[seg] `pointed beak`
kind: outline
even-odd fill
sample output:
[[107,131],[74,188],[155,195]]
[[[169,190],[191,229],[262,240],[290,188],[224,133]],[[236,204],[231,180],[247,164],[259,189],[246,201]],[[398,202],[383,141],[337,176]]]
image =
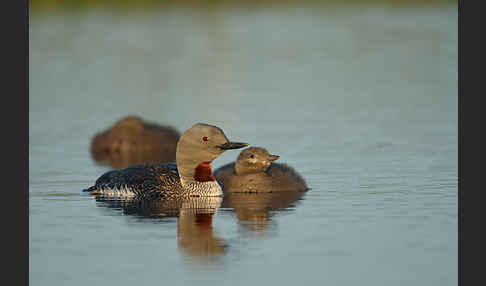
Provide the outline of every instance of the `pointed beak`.
[[280,157],[279,155],[270,155],[268,160],[271,162],[278,160]]
[[249,145],[248,143],[236,142],[227,142],[223,144],[218,146],[219,148],[224,150],[237,149],[248,146]]

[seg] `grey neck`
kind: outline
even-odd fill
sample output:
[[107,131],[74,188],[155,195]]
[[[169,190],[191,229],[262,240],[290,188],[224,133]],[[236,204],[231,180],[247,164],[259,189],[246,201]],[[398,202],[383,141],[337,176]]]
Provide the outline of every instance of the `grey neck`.
[[[198,142],[191,138],[191,135],[184,134],[178,141],[176,152],[176,161],[182,187],[187,194],[198,196],[218,196],[222,195],[222,190],[218,183],[207,175],[211,173],[207,169],[208,165],[207,164],[203,167],[198,169],[201,164],[209,163],[221,154],[207,149],[202,149]],[[195,170],[199,170],[197,175]]]

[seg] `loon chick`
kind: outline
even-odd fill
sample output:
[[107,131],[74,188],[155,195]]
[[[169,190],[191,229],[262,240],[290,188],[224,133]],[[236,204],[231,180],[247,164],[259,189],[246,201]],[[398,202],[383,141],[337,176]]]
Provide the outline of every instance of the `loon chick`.
[[265,148],[257,147],[251,147],[242,151],[239,155],[236,162],[227,164],[215,171],[215,178],[222,186],[225,193],[237,192],[246,193],[274,192],[279,191],[298,191],[303,192],[309,189],[303,178],[292,168],[285,164],[272,163],[280,157],[277,155],[271,155]]
[[109,129],[98,133],[94,136],[91,142],[91,153],[94,160],[100,163],[106,163],[114,168],[124,168],[132,165],[145,163],[174,162],[175,160],[176,148],[180,135],[178,131],[169,126],[164,126],[153,123],[146,122],[139,117],[133,116],[127,116],[118,121]]
[[213,176],[210,163],[226,150],[242,148],[248,145],[248,143],[230,142],[221,129],[215,126],[202,123],[197,123],[187,130],[181,137],[177,144],[176,157],[177,163],[162,163],[150,165],[137,165],[128,167],[122,170],[113,170],[106,173],[96,180],[95,185],[85,190],[91,194],[107,196],[130,196],[140,198],[156,199],[161,197],[192,196],[222,196],[221,188]]

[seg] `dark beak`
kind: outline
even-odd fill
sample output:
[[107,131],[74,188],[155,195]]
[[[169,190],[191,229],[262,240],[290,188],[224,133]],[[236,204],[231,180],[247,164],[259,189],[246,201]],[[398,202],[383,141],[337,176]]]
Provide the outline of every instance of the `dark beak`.
[[278,155],[270,155],[268,160],[272,162],[277,160],[281,157]]
[[223,144],[218,146],[219,148],[224,150],[237,149],[248,146],[249,145],[248,143],[234,142],[227,142]]

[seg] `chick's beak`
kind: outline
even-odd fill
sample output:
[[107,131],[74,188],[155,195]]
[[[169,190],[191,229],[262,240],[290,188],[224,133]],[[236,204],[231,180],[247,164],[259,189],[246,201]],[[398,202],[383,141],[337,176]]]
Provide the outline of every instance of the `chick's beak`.
[[280,157],[279,155],[270,155],[268,160],[271,162],[278,160]]

